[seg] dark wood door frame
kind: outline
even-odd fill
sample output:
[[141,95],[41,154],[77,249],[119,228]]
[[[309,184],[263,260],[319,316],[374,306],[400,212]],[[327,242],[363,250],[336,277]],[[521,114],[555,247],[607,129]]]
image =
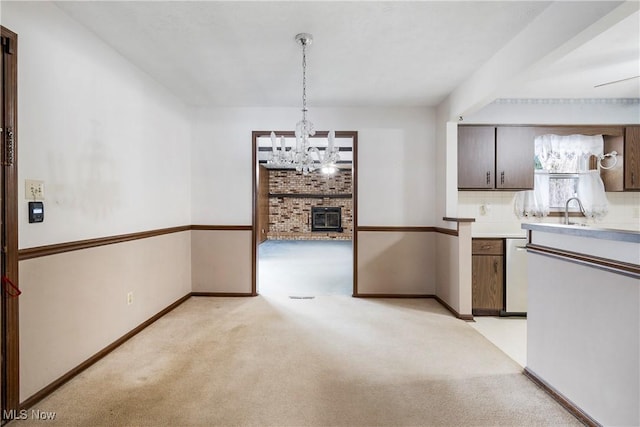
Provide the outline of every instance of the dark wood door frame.
[[[259,238],[258,221],[258,195],[259,177],[258,172],[259,164],[257,156],[258,150],[258,145],[257,141],[258,137],[268,137],[272,131],[252,131],[252,190],[253,194],[252,201],[252,287],[251,294],[257,297],[258,265]],[[357,159],[358,131],[335,131],[336,138],[352,138],[352,176],[353,194],[352,198],[353,210],[353,229],[352,240],[353,262],[353,296],[358,296],[357,277],[357,230],[358,226],[357,217],[357,196],[358,192],[357,177]],[[290,137],[294,137],[295,133],[291,131],[277,131],[276,134],[280,136]],[[318,132],[314,135],[317,137],[328,137],[328,131]]]
[[17,140],[17,34],[1,26],[2,66],[2,102],[1,147],[0,151],[2,159],[1,187],[2,195],[1,211],[2,219],[2,255],[4,268],[1,293],[2,311],[2,415],[3,420],[8,411],[19,409],[19,320],[18,264],[17,163],[18,159]]

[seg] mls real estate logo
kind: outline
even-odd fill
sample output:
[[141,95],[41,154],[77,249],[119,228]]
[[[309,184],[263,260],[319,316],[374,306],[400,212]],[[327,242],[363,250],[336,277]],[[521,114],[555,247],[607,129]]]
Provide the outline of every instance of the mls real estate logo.
[[20,410],[13,409],[11,410],[3,410],[3,420],[25,420],[29,419],[33,420],[50,421],[54,420],[56,417],[56,412],[50,411],[42,411],[38,409],[33,409],[30,411],[24,409]]

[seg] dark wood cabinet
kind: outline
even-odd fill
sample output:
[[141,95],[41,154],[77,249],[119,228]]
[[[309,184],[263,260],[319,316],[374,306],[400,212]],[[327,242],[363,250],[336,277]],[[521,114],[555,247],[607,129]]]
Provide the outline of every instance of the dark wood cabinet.
[[[602,160],[602,167],[600,171],[600,175],[603,181],[605,191],[610,192],[619,192],[624,191],[624,131],[614,135],[603,135],[604,145],[603,153],[607,154],[614,151],[617,153],[615,162],[609,157]],[[595,159],[595,164],[589,169],[597,169],[597,159]]]
[[506,126],[502,127],[486,126],[459,126],[458,131],[458,188],[462,190],[495,189],[515,190],[532,189],[534,182],[534,145],[535,129],[531,127]]
[[[609,169],[601,168],[600,174],[607,192],[618,191],[640,191],[640,126],[559,125],[554,126],[481,125],[459,125],[458,130],[458,190],[521,190],[534,189],[535,136],[547,134],[566,135],[578,134],[591,135],[603,135],[604,153],[618,152],[617,163]],[[597,169],[597,161],[593,155],[591,167]],[[612,159],[608,158],[602,163],[606,166],[612,165]]]
[[534,140],[536,135],[536,130],[532,127],[508,127],[497,127],[496,134],[496,189],[511,189],[515,190],[524,189],[533,189],[534,185],[534,170],[535,148]]
[[462,189],[493,189],[495,186],[495,127],[487,126],[462,126],[458,128],[458,187]]
[[625,190],[640,190],[640,126],[625,127],[624,156],[624,186]]
[[472,315],[499,315],[500,311],[504,308],[504,239],[472,239]]

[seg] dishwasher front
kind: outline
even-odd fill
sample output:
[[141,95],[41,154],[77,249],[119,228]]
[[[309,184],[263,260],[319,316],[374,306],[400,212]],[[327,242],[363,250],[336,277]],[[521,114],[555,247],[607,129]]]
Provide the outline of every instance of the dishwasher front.
[[527,238],[506,238],[506,278],[505,282],[506,302],[505,310],[500,314],[505,316],[522,315],[526,315],[527,309],[527,297],[528,279],[526,246],[527,242]]

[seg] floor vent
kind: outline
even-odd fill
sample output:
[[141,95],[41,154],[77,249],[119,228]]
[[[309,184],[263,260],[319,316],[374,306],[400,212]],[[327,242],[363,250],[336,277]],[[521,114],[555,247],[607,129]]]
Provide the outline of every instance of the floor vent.
[[289,296],[290,299],[313,299],[316,297],[312,296]]

